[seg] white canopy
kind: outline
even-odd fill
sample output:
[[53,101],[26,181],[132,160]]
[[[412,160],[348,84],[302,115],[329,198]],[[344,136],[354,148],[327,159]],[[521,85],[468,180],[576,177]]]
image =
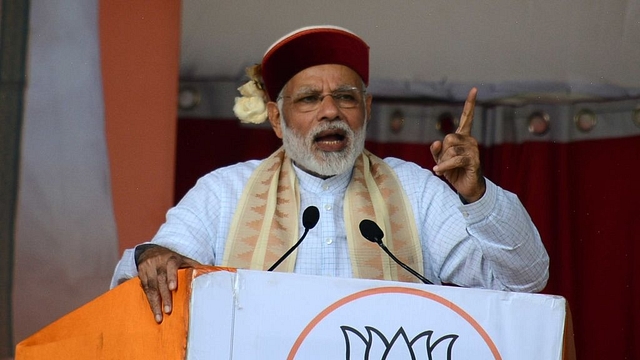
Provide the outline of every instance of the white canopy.
[[470,86],[478,86],[484,100],[517,96],[550,96],[560,98],[640,96],[640,0],[587,1],[574,0],[410,1],[371,0],[367,1],[328,0],[324,1],[229,1],[183,0],[181,79],[242,80],[246,66],[259,62],[266,49],[279,37],[299,27],[310,25],[328,24],[346,27],[363,37],[371,47],[371,91],[376,94],[396,97],[419,96],[453,99],[464,98]]

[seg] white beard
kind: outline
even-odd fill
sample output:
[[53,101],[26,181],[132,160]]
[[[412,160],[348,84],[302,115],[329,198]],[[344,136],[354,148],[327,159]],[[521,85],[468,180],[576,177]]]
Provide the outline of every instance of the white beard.
[[[291,159],[300,167],[309,172],[322,176],[331,176],[343,173],[351,170],[357,158],[363,152],[366,136],[366,121],[363,125],[361,129],[354,131],[344,122],[340,121],[334,121],[322,122],[308,134],[306,138],[302,137],[296,132],[287,127],[283,117],[281,117],[281,126],[283,138],[283,145],[286,152]],[[343,130],[346,134],[347,146],[342,150],[334,152],[327,152],[316,148],[314,142],[314,138],[320,133],[327,130]]]

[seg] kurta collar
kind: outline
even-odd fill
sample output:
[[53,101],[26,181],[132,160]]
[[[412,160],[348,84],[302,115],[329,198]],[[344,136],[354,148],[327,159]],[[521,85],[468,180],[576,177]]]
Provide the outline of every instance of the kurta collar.
[[301,169],[294,163],[293,166],[301,189],[308,192],[317,193],[325,192],[330,193],[344,193],[350,181],[352,175],[353,169],[326,179],[322,179],[307,173]]

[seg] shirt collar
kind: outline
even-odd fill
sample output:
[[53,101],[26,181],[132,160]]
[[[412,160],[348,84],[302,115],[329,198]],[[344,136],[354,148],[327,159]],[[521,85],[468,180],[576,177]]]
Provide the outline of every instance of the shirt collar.
[[294,162],[293,164],[294,170],[297,176],[300,188],[306,191],[314,193],[326,192],[333,193],[339,193],[345,191],[351,179],[353,168],[345,172],[326,179],[322,179],[312,175],[299,168]]

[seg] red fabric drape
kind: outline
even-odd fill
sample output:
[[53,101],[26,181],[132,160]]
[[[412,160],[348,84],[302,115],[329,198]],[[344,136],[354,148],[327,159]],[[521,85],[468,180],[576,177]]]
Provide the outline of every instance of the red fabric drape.
[[638,326],[640,322],[640,280],[637,263],[640,259],[640,217],[637,211],[640,195],[637,184],[640,177],[640,137],[624,138],[564,143],[539,142],[518,145],[508,144],[485,149],[483,157],[487,176],[503,187],[517,194],[526,207],[539,230],[551,258],[550,280],[544,292],[566,296],[572,309],[578,359],[640,359]]
[[178,143],[176,157],[175,202],[179,201],[190,188],[194,186],[199,177],[217,168],[252,159],[261,159],[266,157],[281,146],[281,142],[270,128],[258,128],[254,126],[242,126],[238,120],[181,119],[178,122]]
[[[640,323],[640,272],[635,260],[640,261],[640,218],[636,206],[640,201],[640,191],[637,185],[640,178],[640,137],[562,143],[546,142],[533,142],[521,144],[505,144],[481,148],[481,154],[485,175],[494,182],[519,196],[538,228],[551,258],[550,279],[544,293],[561,295],[568,299],[573,315],[577,356],[581,359],[640,359],[640,335],[637,328]],[[176,199],[181,198],[200,176],[218,167],[253,158],[264,158],[281,145],[271,130],[242,127],[234,120],[180,119],[178,127],[178,139]],[[367,142],[367,148],[381,157],[392,156],[415,162],[429,169],[434,165],[427,144],[396,144]]]

